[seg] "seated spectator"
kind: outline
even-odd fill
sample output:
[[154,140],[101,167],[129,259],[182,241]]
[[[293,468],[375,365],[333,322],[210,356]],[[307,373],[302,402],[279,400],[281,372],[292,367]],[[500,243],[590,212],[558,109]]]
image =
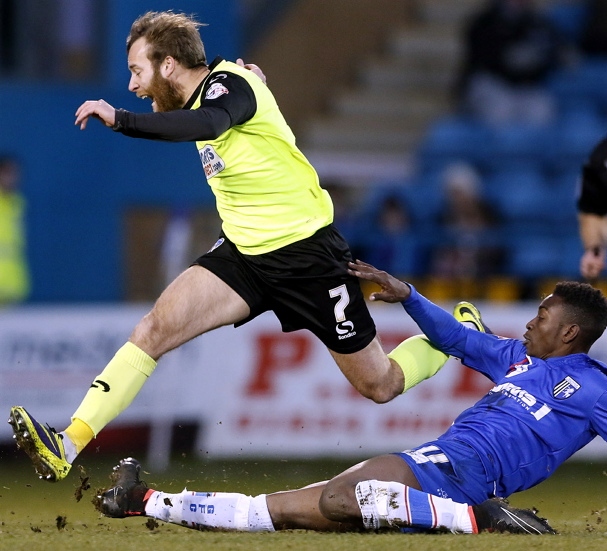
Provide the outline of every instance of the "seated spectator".
[[444,208],[439,220],[442,239],[431,255],[431,275],[443,278],[464,278],[473,279],[500,274],[503,267],[505,252],[496,236],[496,231],[499,226],[499,220],[494,210],[482,197],[480,177],[476,170],[466,163],[454,163],[446,168],[443,176],[445,201]]
[[385,196],[369,221],[369,229],[361,239],[362,248],[360,257],[384,270],[404,276],[413,276],[420,275],[425,269],[425,259],[421,236],[414,230],[408,206],[402,196],[395,191]]
[[556,28],[548,17],[536,9],[532,0],[490,0],[480,13],[473,17],[465,31],[465,53],[464,64],[458,85],[462,107],[472,115],[490,124],[502,124],[510,122],[526,122],[541,124],[549,123],[555,115],[555,100],[545,86],[546,79],[551,72],[562,64],[563,42]]

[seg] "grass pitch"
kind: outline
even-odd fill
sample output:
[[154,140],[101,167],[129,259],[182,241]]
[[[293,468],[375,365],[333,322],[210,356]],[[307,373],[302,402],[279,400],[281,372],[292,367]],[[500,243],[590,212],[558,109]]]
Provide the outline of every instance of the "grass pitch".
[[[383,549],[448,551],[465,549],[469,551],[527,549],[603,551],[607,546],[607,467],[598,463],[568,462],[551,479],[536,488],[512,497],[511,504],[521,507],[536,507],[560,535],[539,537],[504,534],[483,534],[476,536],[458,536],[450,534],[416,535],[362,533],[350,534],[331,534],[297,531],[252,534],[240,533],[201,532],[140,518],[110,519],[100,516],[90,503],[96,489],[106,486],[111,468],[120,458],[99,458],[90,456],[81,462],[84,472],[76,467],[65,481],[55,484],[39,481],[25,456],[18,454],[0,455],[0,550],[29,551],[52,549],[59,551],[80,550],[168,550],[197,548],[202,549],[255,551],[316,550],[347,551]],[[184,487],[202,491],[236,491],[255,494],[295,488],[334,476],[356,461],[255,461],[210,462],[180,457],[174,460],[170,469],[164,473],[146,473],[143,478],[152,486],[168,491],[180,492]],[[88,476],[91,488],[86,490],[81,485],[81,476]]]

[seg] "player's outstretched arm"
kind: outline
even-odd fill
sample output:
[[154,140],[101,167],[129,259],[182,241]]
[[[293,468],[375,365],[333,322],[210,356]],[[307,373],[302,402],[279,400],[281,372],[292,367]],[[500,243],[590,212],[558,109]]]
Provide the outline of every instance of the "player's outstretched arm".
[[115,122],[115,108],[103,100],[90,100],[83,103],[77,110],[75,114],[76,118],[74,125],[78,126],[79,124],[81,130],[85,130],[89,117],[97,118],[107,126],[110,127],[114,126]]
[[378,292],[374,292],[370,295],[369,299],[373,301],[378,300],[390,303],[402,302],[410,296],[411,290],[408,284],[399,280],[386,272],[378,269],[371,265],[359,260],[349,263],[349,273],[359,278],[374,282],[380,286],[382,290]]

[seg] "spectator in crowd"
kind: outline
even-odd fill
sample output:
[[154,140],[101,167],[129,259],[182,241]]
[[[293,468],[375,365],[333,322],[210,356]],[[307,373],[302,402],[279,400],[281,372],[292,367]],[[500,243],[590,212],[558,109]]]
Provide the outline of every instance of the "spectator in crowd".
[[419,275],[423,270],[425,263],[421,237],[414,228],[410,211],[403,195],[395,192],[386,194],[380,202],[369,221],[370,227],[361,240],[362,246],[361,258],[369,259],[370,263],[384,267],[387,271],[403,276],[412,276]]
[[20,165],[15,158],[8,156],[0,157],[0,306],[23,301],[29,293],[30,283],[25,247],[26,243],[24,222],[25,200],[19,189],[21,173]]
[[607,56],[607,0],[586,0],[586,14],[584,23],[581,30],[580,45],[582,52],[591,56]]
[[496,124],[521,121],[542,124],[549,122],[555,114],[555,101],[544,84],[548,75],[562,63],[563,42],[558,31],[549,18],[535,7],[532,0],[490,0],[486,6],[472,18],[464,31],[465,57],[458,87],[462,106],[467,112],[485,122]]
[[443,211],[440,215],[441,237],[440,242],[432,254],[431,271],[433,275],[444,278],[457,279],[475,279],[497,274],[501,272],[505,254],[504,249],[494,237],[495,231],[499,224],[499,218],[492,207],[483,198],[479,173],[471,165],[462,162],[449,165],[445,170],[443,176],[443,185],[445,201]]

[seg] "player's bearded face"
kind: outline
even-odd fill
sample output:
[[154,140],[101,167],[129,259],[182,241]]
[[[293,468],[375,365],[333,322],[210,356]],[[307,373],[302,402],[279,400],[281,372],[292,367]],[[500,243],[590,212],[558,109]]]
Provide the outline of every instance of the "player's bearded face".
[[148,95],[153,98],[153,102],[152,107],[155,112],[165,112],[179,109],[184,105],[185,101],[179,88],[171,81],[162,76],[159,69],[155,67],[153,76],[147,90]]

